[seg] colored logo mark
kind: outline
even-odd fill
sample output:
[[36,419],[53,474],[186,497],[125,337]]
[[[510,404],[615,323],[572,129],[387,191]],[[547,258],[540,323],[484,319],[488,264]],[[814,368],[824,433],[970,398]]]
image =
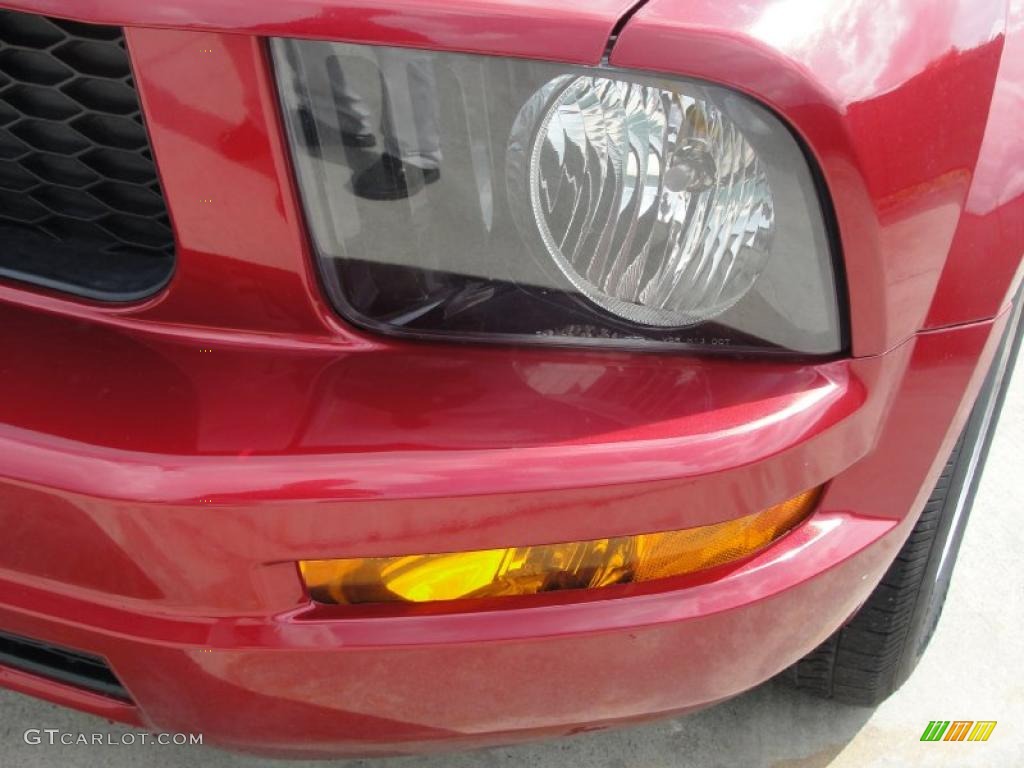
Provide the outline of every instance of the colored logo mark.
[[988,741],[998,721],[930,721],[920,739],[922,741]]

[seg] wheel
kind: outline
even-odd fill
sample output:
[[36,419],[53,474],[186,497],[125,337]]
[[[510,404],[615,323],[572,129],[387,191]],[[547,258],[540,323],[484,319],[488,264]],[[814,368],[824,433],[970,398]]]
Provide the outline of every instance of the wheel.
[[892,694],[908,679],[923,654],[938,623],[969,514],[1021,342],[1022,332],[1021,316],[1022,292],[1015,302],[1011,318],[972,412],[916,525],[885,576],[857,613],[825,642],[781,675],[796,687],[826,698],[857,705],[875,706]]

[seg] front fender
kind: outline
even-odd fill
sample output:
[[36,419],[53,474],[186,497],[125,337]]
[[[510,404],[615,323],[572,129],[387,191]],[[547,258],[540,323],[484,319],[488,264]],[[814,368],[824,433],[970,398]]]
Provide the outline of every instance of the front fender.
[[[1005,0],[887,0],[871,3],[855,0],[757,0],[728,4],[717,0],[650,0],[625,25],[610,56],[612,65],[690,76],[724,83],[762,100],[788,120],[819,164],[834,211],[849,291],[853,353],[858,356],[881,353],[930,323],[929,312],[943,277],[970,263],[975,270],[986,255],[953,246],[975,176],[1006,38],[1008,17]],[[974,302],[960,306],[955,295],[945,298],[941,324],[953,324],[993,316],[1006,296],[1016,264],[1006,258],[997,279],[989,281]],[[1021,2],[1014,0],[1018,28]]]

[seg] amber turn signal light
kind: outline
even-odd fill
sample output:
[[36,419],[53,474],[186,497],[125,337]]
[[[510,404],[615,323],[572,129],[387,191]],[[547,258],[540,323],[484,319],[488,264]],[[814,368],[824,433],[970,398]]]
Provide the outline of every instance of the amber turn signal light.
[[566,543],[434,554],[299,561],[300,572],[311,597],[319,603],[342,604],[422,602],[532,594],[571,589],[585,589],[649,581],[691,573],[747,557],[765,548],[810,515],[822,489],[816,488],[756,513],[713,525],[678,530]]

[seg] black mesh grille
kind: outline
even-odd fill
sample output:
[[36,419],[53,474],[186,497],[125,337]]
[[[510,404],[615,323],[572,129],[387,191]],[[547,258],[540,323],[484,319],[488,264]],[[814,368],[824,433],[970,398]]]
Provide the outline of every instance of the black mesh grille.
[[122,30],[117,27],[90,25],[0,9],[0,274],[104,300],[131,300],[153,292],[167,280],[173,265],[173,237],[132,78]]

